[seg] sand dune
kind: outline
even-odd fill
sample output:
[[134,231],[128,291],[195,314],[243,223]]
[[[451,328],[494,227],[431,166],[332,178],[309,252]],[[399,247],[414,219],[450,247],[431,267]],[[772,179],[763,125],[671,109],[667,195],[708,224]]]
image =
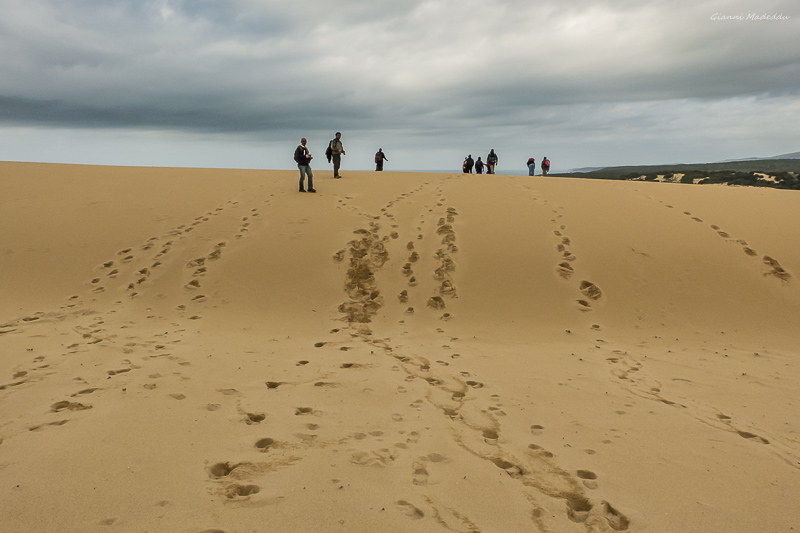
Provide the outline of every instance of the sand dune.
[[800,197],[795,191],[494,175],[350,172],[341,181],[318,169],[315,195],[296,192],[296,172],[99,167],[0,162],[0,531],[104,531],[205,532],[285,531],[630,532],[787,531],[800,528],[800,377],[800,254]]

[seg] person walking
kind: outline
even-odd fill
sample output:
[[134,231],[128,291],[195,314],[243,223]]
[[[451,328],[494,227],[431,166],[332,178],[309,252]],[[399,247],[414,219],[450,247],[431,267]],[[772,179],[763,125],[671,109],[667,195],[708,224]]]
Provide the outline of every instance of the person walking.
[[[308,192],[315,193],[316,191],[313,187],[313,174],[310,166],[310,162],[313,157],[308,151],[306,138],[302,138],[294,153],[294,159],[298,166],[300,174],[299,185],[299,192]],[[305,188],[304,183],[307,174],[308,180],[308,189]]]
[[474,165],[474,161],[470,153],[466,158],[465,163],[465,172],[468,173],[472,173],[472,170]]
[[491,149],[489,154],[486,160],[487,170],[487,174],[495,174],[495,166],[498,164],[499,160],[497,155],[493,149]]
[[388,158],[386,158],[385,154],[380,147],[378,151],[375,155],[376,171],[383,171],[383,162],[386,161],[388,162]]
[[549,172],[550,166],[550,162],[546,156],[545,156],[542,161],[541,165],[543,176],[547,176]]
[[331,154],[331,158],[333,163],[334,178],[341,178],[339,171],[341,163],[341,156],[345,154],[341,140],[341,132],[337,132],[334,139],[330,141],[329,146]]
[[475,163],[475,170],[477,174],[481,174],[483,173],[484,165],[483,160],[482,162],[481,157],[478,157],[477,161]]
[[527,162],[527,166],[529,170],[529,176],[535,176],[535,172],[536,168],[535,159],[531,157],[532,158],[529,158]]

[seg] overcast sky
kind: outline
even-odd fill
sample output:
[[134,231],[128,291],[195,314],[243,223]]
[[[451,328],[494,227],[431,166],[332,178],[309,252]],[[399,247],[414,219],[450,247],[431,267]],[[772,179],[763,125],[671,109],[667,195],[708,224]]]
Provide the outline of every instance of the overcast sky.
[[554,171],[587,166],[704,162],[754,156],[770,156],[800,150],[800,5],[797,1],[645,0],[396,0],[388,3],[362,0],[4,0],[0,27],[0,160],[104,164],[294,169],[291,155],[301,136],[308,138],[316,169],[328,168],[322,152],[335,131],[341,131],[346,152],[342,169],[371,169],[374,153],[382,146],[389,159],[385,170],[458,170],[466,154],[485,157],[492,147],[500,154],[499,171],[524,172],[527,157],[550,157]]

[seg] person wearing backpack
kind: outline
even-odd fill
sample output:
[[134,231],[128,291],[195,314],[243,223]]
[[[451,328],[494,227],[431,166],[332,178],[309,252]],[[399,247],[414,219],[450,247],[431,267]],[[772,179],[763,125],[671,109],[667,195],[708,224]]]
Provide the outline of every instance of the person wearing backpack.
[[[298,166],[300,174],[299,187],[299,192],[308,192],[315,193],[316,191],[313,187],[313,174],[310,166],[310,162],[313,157],[308,151],[306,138],[302,138],[294,153],[294,159]],[[306,174],[308,177],[308,189],[304,188],[304,183]]]
[[388,161],[388,158],[386,158],[385,154],[380,147],[378,151],[375,155],[376,171],[383,171],[383,163],[384,161]]
[[342,178],[339,174],[339,170],[341,163],[341,156],[345,154],[341,140],[341,132],[337,132],[334,139],[330,141],[329,148],[334,169],[334,178]]
[[493,148],[491,150],[486,160],[487,174],[495,174],[495,167],[499,160]]
[[477,174],[481,174],[483,173],[484,165],[483,161],[482,161],[480,156],[479,156],[476,162],[474,167]]
[[547,157],[544,157],[542,161],[541,166],[543,174],[543,176],[547,176],[549,172],[550,166],[550,162]]
[[535,159],[531,157],[532,158],[529,158],[527,162],[527,166],[529,170],[529,176],[535,176],[535,172],[536,168]]

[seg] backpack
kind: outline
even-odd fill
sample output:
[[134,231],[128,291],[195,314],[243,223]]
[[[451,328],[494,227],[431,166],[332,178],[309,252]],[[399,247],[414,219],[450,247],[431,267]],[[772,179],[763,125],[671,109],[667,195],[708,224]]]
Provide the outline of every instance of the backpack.
[[299,164],[300,162],[299,158],[301,154],[300,146],[298,146],[295,150],[293,156],[295,162]]
[[378,152],[375,156],[375,163],[380,163],[382,159],[382,152]]
[[546,159],[542,162],[546,169],[547,167],[549,170],[550,165],[550,161]]
[[328,162],[330,163],[332,158],[332,149],[331,147],[333,140],[331,140],[325,152],[326,157]]

